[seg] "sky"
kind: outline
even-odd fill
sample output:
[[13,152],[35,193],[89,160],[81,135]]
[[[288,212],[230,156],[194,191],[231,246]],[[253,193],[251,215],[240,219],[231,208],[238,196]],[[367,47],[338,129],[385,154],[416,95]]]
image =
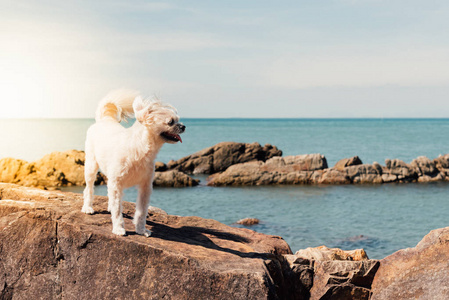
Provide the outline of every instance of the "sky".
[[385,0],[207,1],[63,1],[0,0],[0,118],[93,118],[98,101],[111,90],[119,88],[135,89],[150,97],[154,95],[175,106],[183,118],[449,118],[449,1]]

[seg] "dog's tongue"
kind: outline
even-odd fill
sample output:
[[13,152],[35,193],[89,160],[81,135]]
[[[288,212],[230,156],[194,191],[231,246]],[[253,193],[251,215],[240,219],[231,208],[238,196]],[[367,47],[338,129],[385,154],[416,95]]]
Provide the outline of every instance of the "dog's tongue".
[[175,135],[179,140],[182,144],[182,140],[180,136],[179,135]]

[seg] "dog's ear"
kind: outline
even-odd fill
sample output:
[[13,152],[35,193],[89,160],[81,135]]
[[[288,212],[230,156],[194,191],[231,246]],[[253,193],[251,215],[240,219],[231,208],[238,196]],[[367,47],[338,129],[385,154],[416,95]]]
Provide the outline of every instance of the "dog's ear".
[[133,104],[133,108],[135,116],[138,121],[142,123],[146,119],[148,112],[147,106],[141,96],[137,96],[134,100]]

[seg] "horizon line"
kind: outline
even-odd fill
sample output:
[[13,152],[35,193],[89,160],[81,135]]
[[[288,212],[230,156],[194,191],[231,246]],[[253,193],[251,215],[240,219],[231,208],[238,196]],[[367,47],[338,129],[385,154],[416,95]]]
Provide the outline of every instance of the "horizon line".
[[[449,116],[447,117],[207,117],[182,117],[181,120],[449,120]],[[88,118],[90,117],[27,117],[23,118],[0,118],[0,120],[65,120],[94,120],[94,117]],[[131,120],[135,118],[130,118]]]

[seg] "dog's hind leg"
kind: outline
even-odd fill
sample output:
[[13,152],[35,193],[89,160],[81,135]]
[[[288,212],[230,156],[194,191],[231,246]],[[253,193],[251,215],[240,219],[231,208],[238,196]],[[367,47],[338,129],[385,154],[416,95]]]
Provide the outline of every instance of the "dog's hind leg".
[[125,235],[126,231],[124,227],[124,221],[122,212],[123,208],[121,199],[122,197],[122,188],[118,184],[117,180],[109,179],[108,184],[108,193],[109,203],[111,210],[111,215],[112,223],[113,227],[112,232],[117,235]]
[[150,197],[152,190],[152,181],[139,185],[138,196],[136,203],[136,210],[133,221],[136,229],[136,233],[148,237],[151,235],[151,231],[145,228],[149,205],[150,201]]
[[94,188],[94,183],[96,179],[99,167],[94,157],[86,152],[85,167],[84,171],[85,175],[86,186],[83,193],[84,199],[84,203],[81,211],[88,214],[93,214],[94,212],[93,206]]

